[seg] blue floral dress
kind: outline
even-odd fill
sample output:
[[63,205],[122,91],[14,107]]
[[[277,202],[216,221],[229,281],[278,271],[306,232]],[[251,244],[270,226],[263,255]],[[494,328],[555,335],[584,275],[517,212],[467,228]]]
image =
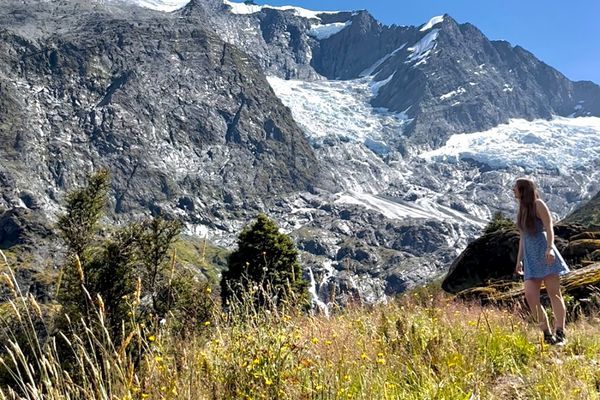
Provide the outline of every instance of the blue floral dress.
[[569,268],[553,243],[552,247],[554,251],[555,259],[552,264],[547,264],[545,258],[545,254],[547,243],[546,234],[544,230],[542,221],[536,217],[536,229],[534,234],[526,232],[522,233],[524,242],[523,248],[524,252],[523,256],[524,276],[524,280],[533,279],[541,279],[553,274],[563,275],[569,272]]

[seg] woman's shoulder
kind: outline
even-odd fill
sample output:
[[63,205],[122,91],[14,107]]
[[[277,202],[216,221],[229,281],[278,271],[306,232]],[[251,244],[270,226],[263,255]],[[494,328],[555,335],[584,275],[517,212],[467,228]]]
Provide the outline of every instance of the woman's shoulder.
[[536,216],[542,220],[544,216],[549,215],[551,214],[547,205],[543,200],[538,198],[535,201]]

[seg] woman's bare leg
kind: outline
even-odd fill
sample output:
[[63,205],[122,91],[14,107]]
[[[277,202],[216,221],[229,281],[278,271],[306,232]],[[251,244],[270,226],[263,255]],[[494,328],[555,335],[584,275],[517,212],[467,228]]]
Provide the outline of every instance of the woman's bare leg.
[[566,309],[560,288],[560,278],[556,273],[545,278],[544,281],[547,292],[550,299],[555,320],[554,319],[554,324],[555,328],[564,329],[565,325],[566,315]]
[[544,332],[550,332],[550,328],[547,316],[545,311],[541,305],[540,300],[540,294],[541,280],[528,279],[530,280],[525,280],[524,286],[525,292],[525,296],[528,304],[530,308],[534,319],[539,325],[540,329]]

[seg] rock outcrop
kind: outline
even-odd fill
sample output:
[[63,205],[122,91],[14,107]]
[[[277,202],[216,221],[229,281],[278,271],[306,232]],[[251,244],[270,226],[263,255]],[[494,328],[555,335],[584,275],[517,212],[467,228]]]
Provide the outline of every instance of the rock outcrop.
[[[519,232],[514,230],[501,230],[482,236],[471,243],[452,264],[442,284],[442,288],[446,291],[454,294],[476,287],[481,287],[505,280],[511,280],[514,274],[519,242]],[[594,252],[600,250],[600,240],[592,238],[600,236],[600,231],[588,231],[586,227],[579,225],[556,225],[555,230],[555,242],[559,251],[571,269],[577,269],[591,263],[594,259]],[[589,238],[593,239],[582,239],[582,237]]]

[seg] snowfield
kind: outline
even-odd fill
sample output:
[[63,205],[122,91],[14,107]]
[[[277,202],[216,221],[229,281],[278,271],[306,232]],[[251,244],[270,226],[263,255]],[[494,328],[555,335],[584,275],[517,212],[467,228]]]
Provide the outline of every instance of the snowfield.
[[453,135],[442,148],[420,154],[421,158],[430,161],[456,162],[460,160],[470,159],[487,165],[496,169],[516,166],[532,172],[539,170],[556,170],[566,175],[570,171],[600,164],[600,118],[593,117],[566,118],[557,116],[550,120],[540,120],[528,121],[520,119],[514,119],[507,123],[483,132]]

